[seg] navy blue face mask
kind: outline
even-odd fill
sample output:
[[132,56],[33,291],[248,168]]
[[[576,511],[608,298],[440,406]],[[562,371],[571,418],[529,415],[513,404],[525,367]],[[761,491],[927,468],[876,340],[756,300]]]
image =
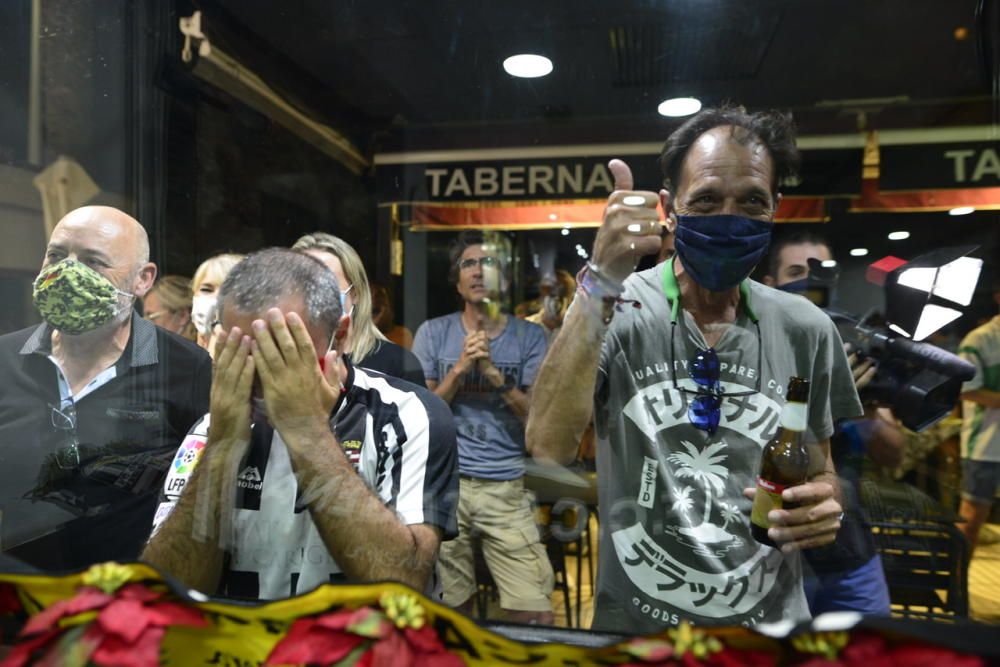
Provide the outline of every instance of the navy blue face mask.
[[711,291],[722,292],[731,289],[748,277],[756,265],[764,258],[769,246],[773,223],[734,215],[689,216],[677,216],[675,235],[676,252],[685,270],[697,284]]

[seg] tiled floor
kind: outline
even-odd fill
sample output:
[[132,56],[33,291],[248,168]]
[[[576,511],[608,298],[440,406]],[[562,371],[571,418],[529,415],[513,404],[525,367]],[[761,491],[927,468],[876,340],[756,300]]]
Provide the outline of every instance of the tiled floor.
[[[980,544],[970,564],[969,577],[970,615],[976,621],[1000,625],[1000,524],[988,524],[984,529]],[[588,629],[593,617],[593,596],[587,562],[585,557],[581,569],[582,577],[581,604],[581,626]],[[575,610],[576,563],[574,556],[567,556],[567,577],[571,599],[572,627],[576,627]],[[557,626],[568,627],[562,593],[557,590],[552,597]],[[593,561],[596,568],[597,529],[596,521],[591,527],[594,555]],[[495,614],[499,609],[491,608],[491,617],[498,618]]]
[[970,614],[973,619],[989,623],[1000,623],[1000,524],[987,524],[980,536],[980,543],[975,552],[970,564],[969,573]]
[[598,526],[595,517],[590,517],[591,550],[592,556],[588,564],[585,551],[581,565],[580,616],[580,626],[576,622],[576,573],[577,569],[575,556],[567,556],[566,561],[567,578],[570,594],[570,607],[573,618],[571,624],[567,622],[562,592],[557,590],[553,596],[553,607],[556,618],[555,624],[562,627],[581,627],[585,629],[590,627],[593,617],[593,591],[591,583],[596,572],[592,575],[589,571],[589,564],[592,563],[595,570],[597,566],[597,544]]

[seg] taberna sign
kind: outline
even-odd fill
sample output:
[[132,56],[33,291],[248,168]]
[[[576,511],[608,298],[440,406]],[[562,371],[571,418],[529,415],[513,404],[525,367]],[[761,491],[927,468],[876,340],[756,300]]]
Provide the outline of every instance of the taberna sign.
[[481,200],[499,196],[505,199],[530,198],[604,198],[614,189],[614,180],[607,166],[603,163],[588,161],[576,161],[571,163],[508,164],[491,166],[473,165],[446,166],[436,167],[428,166],[424,168],[425,183],[430,199],[436,201],[466,198]]
[[[423,163],[393,164],[376,163],[376,177],[379,202],[422,203],[506,201],[587,200],[605,199],[614,189],[614,179],[607,165],[611,157],[595,156]],[[642,187],[654,188],[662,180],[658,175],[655,155],[634,155],[626,157],[637,183],[648,184]]]
[[879,190],[884,191],[915,191],[931,189],[982,188],[1000,187],[1000,143],[995,140],[945,143],[927,143],[911,145],[889,145],[880,147],[880,167]]
[[[477,151],[456,151],[452,154],[465,159],[447,161],[448,154],[429,153],[423,161],[421,153],[376,155],[376,189],[379,203],[419,204],[591,200],[604,200],[614,189],[614,179],[607,165],[612,158],[621,158],[631,167],[636,189],[659,190],[664,180],[658,162],[660,144],[652,144],[647,152],[602,150],[610,147],[601,145],[591,154],[583,154],[584,147],[552,147],[553,157],[517,157],[518,149],[510,149],[510,157],[496,155],[504,151],[494,149],[481,151],[484,159],[470,159]],[[803,151],[801,175],[793,181],[782,183],[779,189],[787,196],[851,196],[860,192],[862,151],[858,148]],[[561,151],[574,152],[579,155],[557,155]],[[531,152],[536,155],[544,149],[532,147]]]

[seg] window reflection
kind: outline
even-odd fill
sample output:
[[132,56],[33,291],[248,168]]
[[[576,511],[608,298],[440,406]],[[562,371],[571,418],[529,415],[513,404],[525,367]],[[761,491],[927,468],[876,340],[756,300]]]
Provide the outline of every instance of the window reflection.
[[[153,528],[176,522],[186,486],[210,449],[221,399],[219,359],[261,356],[258,319],[286,358],[306,359],[295,391],[317,390],[341,469],[306,465],[285,416],[308,402],[303,394],[280,409],[254,360],[241,388],[233,460],[224,482],[243,541],[224,545],[210,575],[182,571],[208,593],[254,598],[296,595],[325,580],[402,579],[477,618],[640,633],[679,622],[753,624],[840,609],[936,620],[1000,618],[996,573],[1000,337],[997,333],[1000,163],[995,138],[996,62],[984,57],[975,1],[831,7],[686,3],[534,9],[437,5],[425,9],[349,3],[174,2],[148,6],[15,2],[0,8],[0,33],[8,47],[0,99],[0,303],[0,550],[39,568],[73,569],[101,559],[138,559]],[[816,460],[834,464],[837,511],[823,504],[824,542],[788,555],[753,542],[745,488],[755,487],[758,449],[777,428],[790,374],[813,381],[810,425]],[[893,291],[900,265],[937,271],[932,253],[954,248],[983,265],[970,299],[907,356],[888,343],[918,333],[901,315],[944,306],[940,295]],[[707,119],[727,101],[792,113],[798,169],[777,115],[697,127],[665,154],[665,140],[692,118]],[[254,529],[287,541],[289,567],[250,567],[243,559]],[[296,250],[241,277],[246,301],[226,309],[224,286],[246,257],[271,247]],[[545,55],[550,71],[529,79],[503,69],[503,61],[518,54]],[[271,307],[298,313],[306,333],[284,338],[267,318]],[[698,351],[715,350],[720,372],[702,383],[691,373]],[[148,557],[168,569],[186,542],[172,533]],[[273,494],[294,506],[293,516],[256,523]],[[702,115],[669,115],[668,97],[697,101]],[[327,487],[346,470],[357,494],[348,502]],[[903,18],[896,35],[873,30],[883,10]],[[309,311],[311,299],[324,299],[339,316]],[[718,421],[718,430],[695,427],[691,416]],[[335,294],[314,295],[306,284],[336,286]],[[892,72],[870,65],[894,53]],[[310,552],[325,565],[309,571]]]

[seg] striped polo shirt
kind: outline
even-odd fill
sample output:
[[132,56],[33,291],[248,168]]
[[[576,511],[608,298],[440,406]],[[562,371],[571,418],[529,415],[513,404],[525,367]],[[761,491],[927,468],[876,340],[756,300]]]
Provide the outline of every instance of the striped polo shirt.
[[[962,393],[980,389],[1000,391],[1000,314],[988,322],[969,333],[962,342],[959,349],[959,356],[976,366],[976,373],[973,379],[963,384]],[[983,461],[1000,461],[1000,409],[986,407],[971,401],[963,401],[963,424],[961,438],[962,456],[967,459]]]
[[[368,486],[407,525],[428,523],[440,528],[446,540],[458,534],[455,516],[458,495],[456,439],[452,416],[446,404],[425,388],[369,370],[350,367],[346,394],[331,418],[331,427],[345,455]],[[235,501],[232,513],[233,539],[226,553],[218,595],[234,598],[272,600],[300,594],[321,584],[344,580],[342,569],[328,552],[309,511],[308,501],[303,503],[286,446],[280,435],[264,418],[257,416],[252,426],[250,446],[235,478]],[[172,462],[153,523],[154,533],[174,508],[205,446],[211,417],[207,415],[192,428]]]

